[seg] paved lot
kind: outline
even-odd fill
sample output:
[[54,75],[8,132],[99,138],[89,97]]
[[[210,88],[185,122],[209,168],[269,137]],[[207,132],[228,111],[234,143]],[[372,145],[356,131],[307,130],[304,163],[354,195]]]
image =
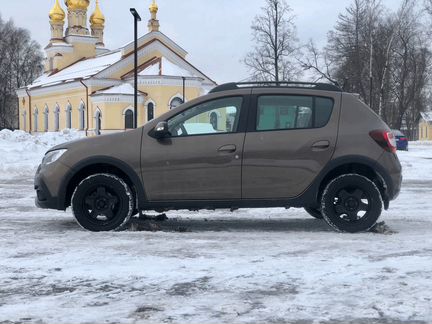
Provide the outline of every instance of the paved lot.
[[334,233],[324,222],[313,219],[299,209],[270,209],[190,213],[186,212],[168,213],[169,221],[153,223],[157,232],[131,231],[116,233],[91,233],[83,231],[75,222],[70,212],[45,211],[34,208],[31,175],[0,179],[0,323],[149,323],[164,322],[187,323],[261,323],[265,322],[316,323],[432,323],[432,159],[432,146],[416,146],[409,152],[399,154],[406,170],[403,190],[399,198],[381,218],[396,233],[391,235],[368,233],[351,235]]

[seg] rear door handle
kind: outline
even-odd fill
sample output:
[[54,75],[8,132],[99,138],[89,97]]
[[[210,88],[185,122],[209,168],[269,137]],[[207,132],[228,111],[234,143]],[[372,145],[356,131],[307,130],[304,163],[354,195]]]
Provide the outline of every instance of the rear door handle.
[[330,146],[330,142],[326,140],[322,140],[324,141],[319,141],[314,143],[311,147],[313,151],[317,151],[324,150],[328,149]]
[[225,145],[220,147],[218,150],[218,152],[225,153],[234,153],[236,150],[236,146],[232,144],[228,144],[230,145]]

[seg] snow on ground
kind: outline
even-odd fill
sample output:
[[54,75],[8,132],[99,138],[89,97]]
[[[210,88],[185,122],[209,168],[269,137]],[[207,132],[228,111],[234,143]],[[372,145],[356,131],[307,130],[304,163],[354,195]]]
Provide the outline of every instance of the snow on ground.
[[322,221],[313,219],[300,209],[248,209],[230,213],[226,211],[192,213],[183,211],[169,213],[170,221],[190,231],[184,232],[166,230],[157,232],[90,233],[82,230],[74,221],[70,211],[64,212],[40,210],[34,207],[32,181],[34,168],[50,145],[76,136],[69,134],[34,137],[19,132],[9,133],[1,131],[0,139],[0,323],[155,323],[164,322],[187,323],[259,323],[266,322],[307,323],[432,323],[432,199],[432,146],[427,143],[411,143],[410,151],[398,153],[404,168],[404,181],[401,195],[381,217],[397,233],[392,235],[365,233],[352,235],[335,233]]

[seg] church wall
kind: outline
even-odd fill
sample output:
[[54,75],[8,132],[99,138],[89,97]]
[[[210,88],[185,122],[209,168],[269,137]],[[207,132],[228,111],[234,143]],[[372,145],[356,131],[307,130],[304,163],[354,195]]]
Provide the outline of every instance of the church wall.
[[70,53],[63,53],[61,59],[56,60],[55,63],[56,61],[54,68],[60,70],[61,70],[85,58],[94,57],[96,54],[95,46],[91,44],[81,43],[75,43],[74,46],[74,52],[69,54]]
[[431,124],[426,122],[423,119],[419,124],[419,140],[432,140],[432,126]]
[[[102,115],[101,122],[101,129],[102,133],[125,130],[125,119],[124,114],[126,109],[134,110],[134,106],[133,101],[129,102],[105,103],[92,103],[92,109],[93,113],[91,115],[92,120],[90,130],[93,131],[95,130],[95,120],[96,112],[98,108]],[[140,126],[145,123],[146,116],[146,112],[143,104],[138,104],[138,125]]]
[[[55,118],[55,110],[57,103],[60,107],[59,120],[59,130],[67,128],[67,114],[66,110],[69,104],[72,106],[71,117],[71,124],[74,129],[80,129],[80,113],[79,109],[81,104],[87,105],[86,94],[85,88],[72,91],[55,93],[43,96],[31,96],[31,126],[28,111],[29,97],[24,97],[26,105],[22,105],[22,101],[23,97],[20,98],[20,129],[34,132],[35,107],[38,107],[38,127],[37,132],[45,132],[45,117],[44,113],[46,104],[49,110],[48,119],[48,131],[56,131]],[[133,97],[129,102],[93,103],[91,98],[89,98],[89,112],[86,106],[84,114],[85,120],[85,128],[87,128],[87,118],[89,118],[88,126],[88,130],[93,131],[95,128],[95,117],[98,107],[102,114],[101,125],[102,130],[124,130],[124,110],[128,107],[133,108]],[[173,98],[177,97],[182,98],[183,87],[175,86],[140,86],[139,90],[148,94],[143,103],[138,104],[138,125],[141,126],[147,122],[147,104],[151,101],[154,105],[154,117],[156,118],[170,110],[170,103]],[[192,100],[200,96],[201,88],[187,87],[185,93],[186,101]],[[98,88],[93,87],[89,89],[89,95]],[[22,114],[26,110],[26,123]]]
[[19,96],[18,101],[19,99],[19,128],[24,131],[29,132],[29,127],[30,123],[29,116],[29,97],[27,96]]
[[[55,109],[58,103],[60,109],[59,114],[59,130],[67,128],[67,114],[66,110],[69,104],[71,105],[71,126],[75,129],[80,129],[80,117],[79,108],[82,102],[86,103],[86,93],[84,89],[76,91],[58,93],[46,96],[32,96],[32,121],[31,130],[35,132],[34,112],[36,106],[38,109],[38,127],[37,132],[45,132],[45,118],[44,114],[45,106],[47,105],[49,110],[48,119],[48,131],[55,131]],[[87,119],[87,113],[85,110],[85,119]]]
[[[140,86],[139,90],[144,92],[148,94],[146,101],[150,100],[154,101],[156,105],[155,112],[155,116],[157,117],[170,110],[170,103],[173,98],[177,97],[182,98],[183,88],[178,86],[165,86],[161,87],[145,86]],[[186,87],[185,96],[186,101],[190,101],[200,96],[201,92],[199,88]]]

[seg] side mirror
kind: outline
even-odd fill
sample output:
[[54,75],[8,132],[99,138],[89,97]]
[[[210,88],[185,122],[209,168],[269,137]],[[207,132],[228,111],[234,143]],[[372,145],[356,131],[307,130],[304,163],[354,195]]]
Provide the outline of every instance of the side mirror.
[[158,139],[161,139],[169,136],[170,134],[169,130],[168,129],[168,124],[166,121],[162,121],[157,124],[154,130],[154,137]]

